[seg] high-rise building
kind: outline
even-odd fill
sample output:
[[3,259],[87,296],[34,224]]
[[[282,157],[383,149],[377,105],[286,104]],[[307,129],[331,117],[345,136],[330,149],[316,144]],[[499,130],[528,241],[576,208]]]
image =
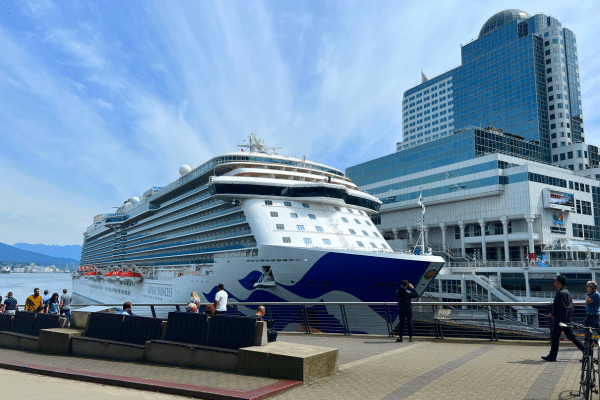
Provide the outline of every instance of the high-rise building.
[[556,18],[543,14],[530,15],[522,10],[505,10],[490,17],[481,28],[478,38],[461,47],[461,65],[431,79],[422,74],[422,83],[405,91],[402,102],[403,116],[403,141],[397,144],[397,152],[441,138],[460,130],[472,127],[486,128],[492,127],[517,136],[540,147],[540,161],[566,167],[573,170],[581,170],[594,164],[584,137],[576,38],[573,32],[563,27]]
[[[478,38],[461,47],[462,62],[460,66],[431,78],[422,73],[422,82],[404,92],[402,101],[403,121],[403,142],[397,143],[396,152],[348,168],[345,173],[363,190],[383,200],[380,213],[372,219],[395,250],[409,250],[416,244],[420,225],[424,224],[424,241],[435,250],[446,253],[448,261],[468,262],[474,259],[506,263],[523,263],[534,257],[541,257],[544,249],[557,241],[561,243],[557,258],[580,260],[589,256],[600,261],[600,159],[598,147],[585,143],[575,34],[554,18],[543,14],[530,15],[520,10],[506,10],[493,15],[482,27]],[[423,221],[419,198],[427,205],[427,215]]]

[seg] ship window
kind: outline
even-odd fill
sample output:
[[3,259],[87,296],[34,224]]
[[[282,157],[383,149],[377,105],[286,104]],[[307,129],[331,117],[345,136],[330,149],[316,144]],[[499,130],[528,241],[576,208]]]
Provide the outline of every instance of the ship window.
[[339,207],[335,206],[334,205],[334,209],[337,211],[341,211],[341,209]]
[[310,238],[303,238],[305,244],[312,244],[312,242]]
[[272,201],[270,200],[265,200],[265,205],[272,205]]
[[366,225],[371,226],[371,223],[369,221],[365,221]]
[[293,218],[298,218],[298,214],[296,213],[290,213],[290,216]]
[[313,214],[308,214],[309,218],[314,220],[315,218],[316,220],[316,216]]
[[353,213],[352,209],[348,208],[348,212],[351,213]]
[[329,239],[323,239],[324,244],[327,245],[331,245],[331,243]]
[[371,244],[373,248],[377,248],[376,244],[372,242],[369,243]]
[[302,203],[303,207],[306,208],[310,208],[309,204],[307,203]]
[[292,206],[291,202],[286,201],[285,203],[284,201],[284,205],[290,207]]
[[276,228],[279,230],[284,230],[285,228],[284,229],[284,224],[276,224]]
[[358,224],[360,224],[360,221],[357,219],[355,219],[355,222]]
[[320,226],[316,226],[316,230],[319,232],[323,232],[323,228]]
[[368,236],[369,235],[367,231],[363,230],[362,229],[362,233],[366,236]]
[[348,223],[348,220],[344,217],[340,218],[343,220],[341,221]]
[[270,212],[271,217],[278,217],[278,212],[277,212],[271,211],[273,212]]
[[387,249],[387,246],[384,244],[382,244],[382,247],[385,249]]
[[375,237],[379,237],[378,233],[377,232],[373,232],[373,234]]
[[291,238],[289,237],[283,237],[283,242],[286,243],[291,243]]
[[361,241],[357,241],[357,243],[360,247],[364,247],[364,245]]
[[297,230],[302,231],[306,230],[305,229],[304,225],[297,225]]
[[353,229],[349,229],[349,232],[352,234],[356,234],[356,233]]

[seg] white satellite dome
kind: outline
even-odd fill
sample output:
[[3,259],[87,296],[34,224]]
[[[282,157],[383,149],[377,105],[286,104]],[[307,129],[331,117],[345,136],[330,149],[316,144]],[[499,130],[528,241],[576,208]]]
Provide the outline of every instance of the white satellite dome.
[[140,200],[139,197],[133,197],[132,196],[131,201],[133,204],[139,203]]
[[182,165],[179,169],[180,176],[184,176],[185,175],[192,171],[192,168],[188,165]]

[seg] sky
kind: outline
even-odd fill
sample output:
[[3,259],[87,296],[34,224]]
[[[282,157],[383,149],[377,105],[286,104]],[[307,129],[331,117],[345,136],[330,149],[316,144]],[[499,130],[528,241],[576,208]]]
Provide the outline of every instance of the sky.
[[139,196],[152,186],[164,186],[177,178],[179,165],[196,167],[216,155],[232,151],[253,131],[284,155],[303,157],[341,169],[394,152],[402,136],[401,93],[420,82],[421,69],[431,78],[460,64],[460,45],[475,39],[486,20],[498,11],[518,7],[532,15],[539,12],[553,15],[577,36],[586,141],[600,146],[600,54],[596,40],[600,35],[600,17],[597,0],[577,1],[577,8],[567,1],[482,1],[466,3],[462,0],[422,1],[205,1],[12,1],[0,0],[0,243],[82,244],[82,233],[96,214],[108,213],[132,196]]

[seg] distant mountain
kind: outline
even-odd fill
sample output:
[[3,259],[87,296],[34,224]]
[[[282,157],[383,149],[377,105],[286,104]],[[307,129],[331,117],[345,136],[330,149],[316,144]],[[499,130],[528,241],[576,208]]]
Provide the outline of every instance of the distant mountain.
[[59,258],[68,258],[72,259],[79,260],[81,255],[82,247],[81,245],[67,245],[63,246],[55,245],[33,244],[21,243],[17,243],[12,246],[24,250]]
[[0,243],[0,261],[17,262],[34,262],[40,264],[49,264],[62,265],[74,263],[79,263],[79,261],[71,258],[54,257],[30,251],[24,250],[2,243]]

